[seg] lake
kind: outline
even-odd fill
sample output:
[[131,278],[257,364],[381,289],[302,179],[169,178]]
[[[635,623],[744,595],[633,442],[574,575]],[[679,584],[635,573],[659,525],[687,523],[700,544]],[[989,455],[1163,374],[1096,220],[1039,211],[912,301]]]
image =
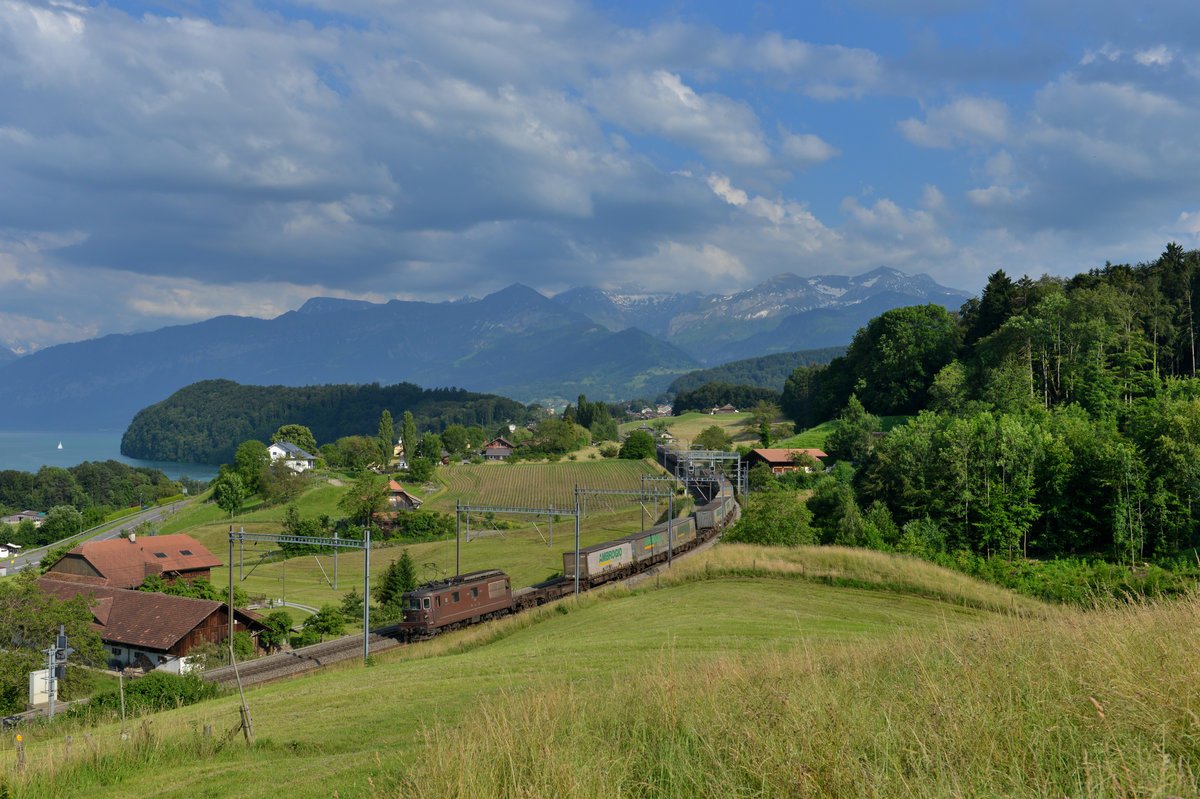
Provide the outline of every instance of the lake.
[[[9,469],[36,473],[43,465],[67,468],[86,461],[116,460],[134,466],[141,466],[161,469],[170,479],[178,479],[182,474],[194,479],[207,481],[216,477],[218,467],[206,465],[144,460],[126,457],[120,454],[121,432],[50,432],[0,431],[0,470]],[[62,449],[57,448],[61,441]]]

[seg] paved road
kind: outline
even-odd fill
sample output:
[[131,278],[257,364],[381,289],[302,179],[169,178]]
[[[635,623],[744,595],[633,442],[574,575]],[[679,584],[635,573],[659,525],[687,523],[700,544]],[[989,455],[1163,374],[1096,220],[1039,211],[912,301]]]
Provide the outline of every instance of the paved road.
[[[86,540],[108,540],[116,538],[124,531],[132,531],[145,522],[157,523],[169,518],[188,500],[184,499],[162,506],[151,507],[143,511],[130,515],[108,529],[94,528],[65,540],[76,543]],[[6,567],[10,573],[22,570],[31,564],[36,565],[49,549],[56,548],[65,542],[57,542],[48,546],[24,552],[18,556],[3,561],[0,565]]]

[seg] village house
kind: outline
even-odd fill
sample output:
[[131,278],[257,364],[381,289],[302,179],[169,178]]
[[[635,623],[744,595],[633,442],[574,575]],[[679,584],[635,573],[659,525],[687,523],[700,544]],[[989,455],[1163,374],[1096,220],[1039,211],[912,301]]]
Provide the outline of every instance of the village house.
[[46,513],[30,510],[26,510],[18,513],[0,518],[0,523],[12,525],[17,525],[24,521],[28,520],[32,522],[35,527],[40,527],[46,517]]
[[[68,601],[78,596],[91,597],[92,629],[98,633],[105,651],[108,669],[136,667],[148,672],[152,670],[186,673],[190,670],[187,654],[193,647],[204,642],[222,643],[228,638],[229,620],[227,605],[221,602],[112,587],[93,583],[95,579],[74,575],[47,574],[36,582],[44,592],[62,601]],[[249,631],[256,642],[264,626],[257,614],[234,609],[234,631]]]
[[315,468],[315,457],[290,442],[283,441],[271,444],[267,449],[272,462],[281,461],[291,470],[298,473]]
[[[765,463],[770,467],[773,474],[782,474],[787,472],[796,471],[801,468],[797,461],[798,456],[807,455],[819,461],[829,456],[820,449],[785,448],[769,449],[763,448],[761,449],[753,449],[745,458],[746,465],[751,468],[760,463]],[[811,467],[805,466],[804,471],[811,471]]]
[[710,415],[736,414],[738,412],[736,408],[730,404],[725,404],[725,405],[711,409]]
[[497,437],[486,444],[483,451],[484,459],[490,461],[507,459],[513,454],[514,448],[513,444],[503,437]]
[[138,588],[149,575],[160,575],[169,584],[178,579],[190,582],[198,578],[210,579],[210,570],[223,563],[192,537],[184,534],[140,538],[133,534],[127,539],[116,539],[104,541],[87,541],[72,549],[48,568],[47,576],[57,579],[63,574],[96,579],[96,584],[117,588]]
[[394,480],[389,480],[389,504],[392,510],[397,511],[413,511],[419,509],[423,500],[410,494],[398,483]]

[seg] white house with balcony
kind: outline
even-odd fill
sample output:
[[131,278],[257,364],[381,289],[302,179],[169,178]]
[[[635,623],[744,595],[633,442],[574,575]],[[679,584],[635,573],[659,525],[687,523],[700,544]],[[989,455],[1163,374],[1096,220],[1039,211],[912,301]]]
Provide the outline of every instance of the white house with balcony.
[[268,450],[272,462],[283,461],[288,468],[297,473],[313,469],[315,465],[315,457],[290,442],[282,441],[269,445]]

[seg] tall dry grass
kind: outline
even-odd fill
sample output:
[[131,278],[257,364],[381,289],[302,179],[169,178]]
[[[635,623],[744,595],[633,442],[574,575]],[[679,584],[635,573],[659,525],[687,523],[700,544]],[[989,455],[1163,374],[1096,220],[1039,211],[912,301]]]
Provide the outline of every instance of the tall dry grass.
[[722,543],[712,549],[681,560],[660,581],[663,585],[722,576],[755,576],[792,577],[825,584],[887,590],[937,599],[983,610],[1022,615],[1044,615],[1054,613],[1055,609],[1038,600],[1015,594],[1009,590],[913,557],[859,548],[828,546],[778,547]]
[[428,727],[417,765],[381,795],[433,797],[698,797],[1006,797],[1159,797],[1200,795],[1200,662],[1195,636],[1200,627],[1200,598],[1034,618],[1000,617],[969,632],[922,633],[878,642],[822,648],[802,646],[783,654],[727,658],[700,665],[678,662],[668,650],[650,673],[620,678],[602,689],[565,686],[538,692],[513,692],[474,713],[468,725]]

